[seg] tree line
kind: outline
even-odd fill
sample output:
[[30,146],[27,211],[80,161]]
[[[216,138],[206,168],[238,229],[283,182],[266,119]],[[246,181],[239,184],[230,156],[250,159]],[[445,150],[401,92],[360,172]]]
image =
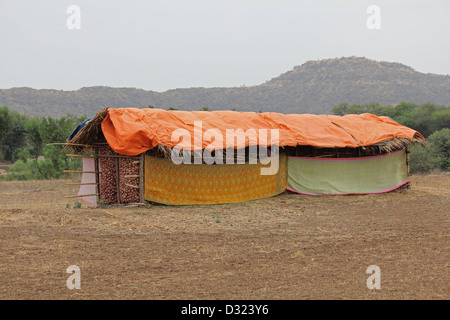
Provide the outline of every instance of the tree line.
[[428,147],[417,145],[412,146],[410,156],[411,166],[410,168],[412,173],[425,172],[435,169],[450,170],[450,107],[436,105],[431,103],[417,104],[406,102],[402,102],[394,106],[383,106],[378,103],[358,104],[349,104],[345,102],[333,107],[333,113],[337,115],[371,113],[380,116],[387,116],[398,123],[419,131],[426,138],[429,143]]
[[86,119],[86,116],[77,117],[69,114],[67,116],[55,119],[51,117],[31,117],[20,113],[5,106],[0,107],[0,160],[6,160],[14,163],[8,175],[8,179],[22,180],[35,179],[45,179],[58,178],[62,176],[64,170],[75,170],[81,167],[81,160],[66,157],[62,151],[62,145],[56,145],[53,143],[65,143],[67,138],[77,126],[80,123]]

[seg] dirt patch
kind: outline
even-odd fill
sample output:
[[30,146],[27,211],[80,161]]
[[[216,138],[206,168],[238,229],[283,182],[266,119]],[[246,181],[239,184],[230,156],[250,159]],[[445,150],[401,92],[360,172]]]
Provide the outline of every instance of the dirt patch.
[[8,161],[2,160],[0,160],[0,169],[1,169],[5,170],[13,165],[13,163]]
[[[64,180],[48,181],[0,182],[0,299],[370,299],[450,299],[449,240],[450,174],[425,176],[413,176],[410,190],[376,195],[310,197],[287,192],[277,197],[237,204],[179,207],[155,205],[146,207],[116,208],[90,208],[84,204],[78,209],[73,199],[63,199],[64,195],[76,194],[76,187],[66,185]],[[81,269],[81,290],[68,290],[66,268],[77,264]],[[365,282],[370,275],[365,272],[369,265],[378,265],[381,271],[381,290],[369,290]]]
[[7,169],[13,165],[13,163],[7,161],[1,160],[0,163],[0,177],[2,176],[6,176],[7,174]]
[[7,169],[13,165],[13,163],[8,161],[2,160],[0,160],[0,177],[6,177],[8,175],[7,170]]

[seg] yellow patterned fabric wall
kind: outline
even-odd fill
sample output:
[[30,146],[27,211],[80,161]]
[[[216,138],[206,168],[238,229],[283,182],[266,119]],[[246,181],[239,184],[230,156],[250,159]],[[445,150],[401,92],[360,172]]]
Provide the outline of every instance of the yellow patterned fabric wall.
[[287,177],[286,168],[287,156],[279,155],[279,169],[277,173],[272,175],[261,175],[261,169],[271,165],[253,164],[225,164],[221,165],[191,164],[175,164],[169,159],[156,158],[146,155],[145,160],[145,200],[170,205],[215,204],[240,202],[268,197],[277,195],[285,191],[287,186]]

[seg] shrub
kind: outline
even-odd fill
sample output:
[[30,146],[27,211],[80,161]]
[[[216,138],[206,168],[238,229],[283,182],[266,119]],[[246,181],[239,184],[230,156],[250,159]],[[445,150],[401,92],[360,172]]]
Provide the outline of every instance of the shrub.
[[450,128],[445,128],[435,132],[429,136],[428,140],[430,144],[430,150],[432,154],[433,167],[446,170],[450,170]]
[[12,166],[7,170],[8,174],[7,179],[10,180],[29,180],[33,178],[33,173],[34,161],[31,159],[26,160],[28,161],[20,160],[16,161],[13,166]]
[[428,147],[424,147],[420,145],[415,145],[411,147],[410,160],[410,172],[413,173],[427,172],[433,168],[432,161],[432,156],[430,152]]

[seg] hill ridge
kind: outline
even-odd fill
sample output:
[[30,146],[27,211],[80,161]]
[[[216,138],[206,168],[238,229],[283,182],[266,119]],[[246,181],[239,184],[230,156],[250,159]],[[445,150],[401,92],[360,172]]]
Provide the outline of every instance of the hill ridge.
[[31,115],[50,116],[62,116],[70,113],[75,115],[94,114],[103,107],[147,107],[151,105],[162,108],[176,108],[182,110],[198,110],[202,107],[206,106],[213,110],[235,109],[239,111],[274,111],[284,113],[330,113],[333,106],[341,102],[360,103],[378,102],[385,105],[396,104],[402,101],[421,103],[429,102],[446,105],[450,105],[450,76],[418,72],[411,67],[398,62],[377,61],[363,57],[352,56],[308,61],[261,84],[251,86],[219,87],[198,87],[170,89],[160,92],[131,87],[89,86],[75,90],[35,89],[28,87],[16,87],[8,89],[0,89],[0,105],[6,105],[11,109]]

